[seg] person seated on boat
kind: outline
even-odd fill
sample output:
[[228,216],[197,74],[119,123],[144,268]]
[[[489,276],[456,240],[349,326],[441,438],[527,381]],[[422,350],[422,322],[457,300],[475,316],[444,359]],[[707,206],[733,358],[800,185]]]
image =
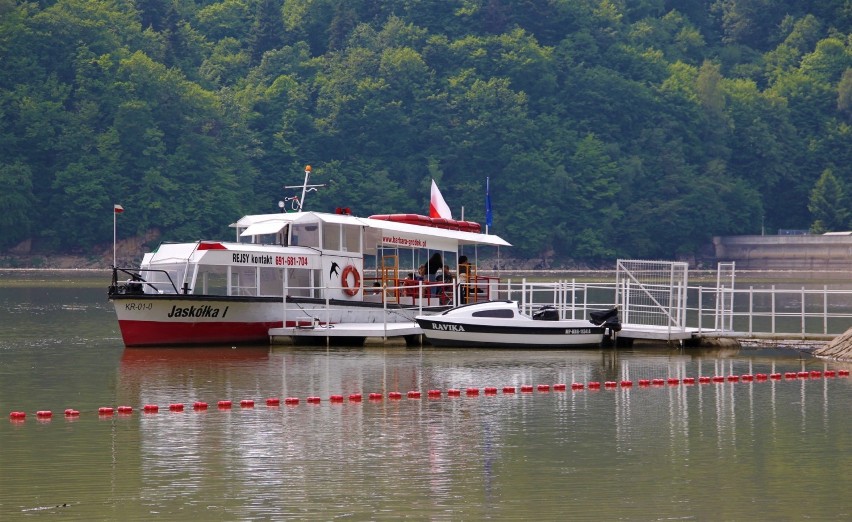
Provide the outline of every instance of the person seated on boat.
[[417,281],[422,281],[426,280],[426,266],[427,265],[423,264],[418,267],[418,273],[413,277]]
[[[429,259],[426,264],[427,281],[433,282],[437,280],[437,273],[443,268],[443,261],[440,252],[435,252]],[[436,286],[432,291],[433,295],[438,295],[440,292],[440,287]]]

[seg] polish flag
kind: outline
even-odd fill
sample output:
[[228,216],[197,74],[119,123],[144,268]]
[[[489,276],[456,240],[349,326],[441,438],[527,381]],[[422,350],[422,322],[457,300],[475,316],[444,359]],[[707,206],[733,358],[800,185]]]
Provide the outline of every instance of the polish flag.
[[435,218],[439,218],[452,219],[452,214],[450,208],[446,203],[433,178],[431,188],[430,211],[430,217]]
[[124,210],[121,204],[114,204],[114,213],[122,213]]

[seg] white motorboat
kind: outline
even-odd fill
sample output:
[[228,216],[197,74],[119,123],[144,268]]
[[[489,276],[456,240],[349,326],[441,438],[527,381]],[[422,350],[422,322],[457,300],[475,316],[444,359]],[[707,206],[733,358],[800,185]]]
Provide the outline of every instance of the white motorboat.
[[[357,323],[412,322],[418,313],[437,313],[447,309],[458,290],[452,282],[420,281],[406,275],[435,254],[446,259],[457,259],[461,246],[510,246],[498,236],[480,233],[478,223],[434,218],[412,214],[375,215],[368,218],[355,217],[347,208],[331,213],[302,211],[305,194],[322,185],[309,185],[311,170],[308,165],[303,185],[285,188],[301,188],[301,199],[294,197],[293,211],[277,213],[245,216],[230,226],[236,229],[236,240],[162,244],[144,257],[139,268],[114,268],[108,295],[114,306],[125,346],[268,343],[270,328]],[[476,284],[487,292],[496,287],[497,278],[481,278]]]
[[417,316],[416,320],[427,340],[432,344],[438,346],[538,348],[542,347],[561,348],[597,347],[613,340],[613,335],[620,330],[616,308],[591,314],[590,320],[577,319],[559,320],[556,309],[545,307],[531,316],[521,313],[516,301],[489,301],[481,303],[459,306],[438,314]]

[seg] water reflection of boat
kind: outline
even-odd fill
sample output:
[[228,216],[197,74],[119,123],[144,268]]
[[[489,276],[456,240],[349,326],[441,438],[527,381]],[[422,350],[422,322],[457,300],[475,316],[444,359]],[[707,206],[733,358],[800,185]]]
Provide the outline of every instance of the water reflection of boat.
[[164,363],[178,366],[195,363],[229,363],[237,361],[261,361],[269,358],[269,348],[249,346],[237,347],[215,346],[204,346],[202,347],[162,347],[141,349],[127,348],[123,351],[121,362],[122,368],[129,368],[137,366],[149,367]]
[[491,301],[457,307],[437,315],[423,315],[416,318],[426,338],[434,345],[445,346],[538,347],[557,347],[562,348],[600,346],[620,329],[616,309],[596,313],[590,321],[580,319],[560,320],[555,309],[543,308],[531,317],[520,312],[516,301]]
[[[296,198],[295,212],[245,216],[230,226],[236,229],[236,241],[201,241],[160,245],[156,250],[145,255],[139,268],[114,268],[110,293],[125,346],[268,343],[270,328],[315,326],[319,324],[356,323],[411,322],[417,313],[436,313],[446,309],[454,289],[452,282],[414,281],[419,266],[434,258],[458,262],[461,246],[509,246],[507,242],[497,236],[480,233],[476,223],[409,215],[378,215],[367,218],[354,217],[347,208],[331,213],[302,211],[305,194],[320,185],[309,185],[311,170],[307,166],[301,199]],[[487,293],[494,287],[481,277],[475,284]]]

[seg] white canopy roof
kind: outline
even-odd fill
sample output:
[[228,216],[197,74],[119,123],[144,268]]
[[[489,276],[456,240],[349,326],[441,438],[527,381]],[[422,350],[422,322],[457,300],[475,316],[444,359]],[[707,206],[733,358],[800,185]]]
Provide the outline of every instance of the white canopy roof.
[[356,216],[313,212],[300,212],[296,213],[282,213],[245,216],[230,226],[239,228],[248,227],[239,235],[244,236],[270,234],[277,233],[290,223],[303,222],[316,222],[335,223],[358,226],[379,231],[385,231],[397,234],[404,234],[407,239],[421,239],[425,245],[438,243],[442,244],[449,240],[459,245],[476,245],[509,246],[512,245],[497,235],[484,234],[407,224],[398,222],[355,217]]

